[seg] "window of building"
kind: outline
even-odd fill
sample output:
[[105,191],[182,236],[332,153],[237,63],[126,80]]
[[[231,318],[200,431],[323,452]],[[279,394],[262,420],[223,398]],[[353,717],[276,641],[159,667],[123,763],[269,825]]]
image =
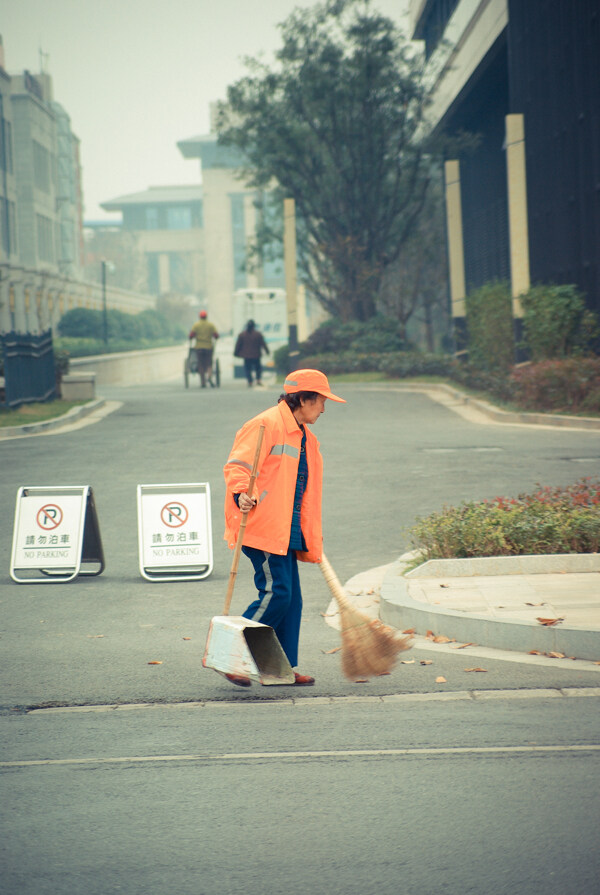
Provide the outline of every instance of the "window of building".
[[167,206],[167,229],[172,230],[182,230],[191,229],[192,225],[192,218],[190,206],[179,205],[175,206]]
[[178,253],[172,252],[168,253],[169,263],[169,277],[170,289],[175,292],[186,294],[193,292],[193,285],[192,266],[190,253]]
[[230,195],[231,209],[234,273],[234,289],[244,288],[247,284],[246,269],[246,243],[244,209],[244,194],[234,194]]
[[52,221],[48,218],[42,215],[36,214],[37,248],[38,260],[54,263],[55,259],[54,242],[54,230]]
[[0,169],[10,174],[14,173],[13,172],[12,137],[12,127],[11,122],[4,118],[0,118]]
[[146,229],[148,230],[159,229],[159,210],[157,206],[147,206],[145,210],[146,224]]
[[50,156],[48,150],[33,139],[33,155],[34,177],[34,184],[37,189],[46,192],[50,192]]
[[160,291],[159,270],[159,253],[146,253],[147,267],[147,274],[148,290],[150,294],[158,295]]
[[425,42],[425,55],[427,59],[431,56],[442,39],[447,25],[458,4],[459,0],[433,0],[427,11],[425,20],[420,35]]

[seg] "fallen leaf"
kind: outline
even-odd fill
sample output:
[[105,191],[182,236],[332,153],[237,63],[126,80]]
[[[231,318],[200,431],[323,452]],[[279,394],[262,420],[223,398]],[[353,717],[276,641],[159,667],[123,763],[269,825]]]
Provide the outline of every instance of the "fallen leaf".
[[433,639],[434,635],[433,631],[429,630],[428,630],[425,635],[427,639]]
[[564,617],[554,618],[555,619],[549,618],[544,618],[538,617],[537,620],[541,624],[546,626],[550,626],[555,625],[560,622],[564,620]]
[[149,665],[159,665],[163,664],[162,661],[157,660],[153,660],[146,663]]
[[329,650],[323,650],[321,651],[325,654],[333,654],[340,650],[342,646],[338,646]]
[[410,659],[412,660],[401,660],[401,664],[414,664],[416,660],[414,659]]
[[566,654],[559,652],[547,652],[546,655],[551,658],[566,658]]
[[105,635],[88,635],[86,636],[90,639],[99,639],[104,638]]
[[447,682],[446,678],[442,676],[438,676],[435,680],[436,683],[443,683]]
[[470,646],[476,646],[477,644],[473,642],[467,642],[469,643],[460,644],[452,648],[457,649],[463,649]]
[[356,679],[355,682],[358,683],[368,683],[369,681],[369,680],[364,678],[362,679]]
[[391,672],[389,671],[385,671],[380,673],[379,673],[375,676],[386,676],[391,674]]
[[530,602],[526,602],[525,605],[534,607],[546,605],[545,604],[544,602],[534,603]]
[[487,669],[485,669],[481,667],[474,667],[470,668],[465,668],[464,671],[467,672],[487,672]]
[[183,637],[183,640],[186,641],[190,641],[191,639],[191,637]]
[[598,665],[600,665],[600,661],[593,661],[593,664]]
[[452,639],[443,635],[439,635],[441,636],[434,637],[433,640],[434,643],[444,643],[455,642],[455,639]]
[[542,655],[544,654],[540,651],[536,650],[532,650],[528,653],[531,655]]
[[447,588],[450,586],[447,584],[440,584],[440,587],[443,588]]
[[413,634],[416,632],[416,628],[412,627],[414,628],[407,629],[401,632],[404,634]]
[[420,664],[423,665],[429,665],[433,664],[432,660],[420,660]]

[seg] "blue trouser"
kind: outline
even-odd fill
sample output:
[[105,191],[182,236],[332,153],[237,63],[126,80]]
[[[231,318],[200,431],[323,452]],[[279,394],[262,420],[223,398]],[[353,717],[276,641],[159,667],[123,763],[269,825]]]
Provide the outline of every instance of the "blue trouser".
[[272,627],[292,667],[298,666],[298,647],[302,607],[302,600],[296,551],[290,549],[285,556],[268,553],[258,549],[244,546],[242,550],[251,561],[254,568],[254,582],[258,592],[258,598],[251,603],[243,614],[244,618],[251,619]]

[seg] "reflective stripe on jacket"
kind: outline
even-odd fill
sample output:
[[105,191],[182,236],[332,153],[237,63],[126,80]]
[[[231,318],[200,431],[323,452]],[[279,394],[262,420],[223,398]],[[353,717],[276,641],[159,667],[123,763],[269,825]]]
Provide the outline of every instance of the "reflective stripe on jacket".
[[[284,556],[288,549],[302,433],[289,407],[283,400],[276,406],[267,410],[245,423],[237,433],[231,453],[224,469],[226,486],[225,511],[225,538],[232,549],[235,545],[242,515],[234,500],[233,494],[247,492],[260,424],[266,424],[253,497],[258,499],[258,505],[248,513],[243,545]],[[302,502],[301,526],[307,547],[307,552],[296,552],[299,560],[320,563],[322,553],[321,499],[322,495],[322,459],[318,441],[308,426],[305,426],[308,479]]]

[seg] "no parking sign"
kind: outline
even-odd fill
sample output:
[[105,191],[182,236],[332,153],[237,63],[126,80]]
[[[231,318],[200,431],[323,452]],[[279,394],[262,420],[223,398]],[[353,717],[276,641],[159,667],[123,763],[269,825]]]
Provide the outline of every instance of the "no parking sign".
[[71,486],[43,487],[20,487],[17,495],[10,575],[18,583],[44,583],[69,581],[80,575],[98,575],[104,570],[104,559],[96,510],[91,486]]
[[187,483],[183,484],[138,485],[137,491],[138,505],[138,536],[140,573],[149,580],[186,580],[203,578],[209,575],[213,568],[210,487],[208,483]]

